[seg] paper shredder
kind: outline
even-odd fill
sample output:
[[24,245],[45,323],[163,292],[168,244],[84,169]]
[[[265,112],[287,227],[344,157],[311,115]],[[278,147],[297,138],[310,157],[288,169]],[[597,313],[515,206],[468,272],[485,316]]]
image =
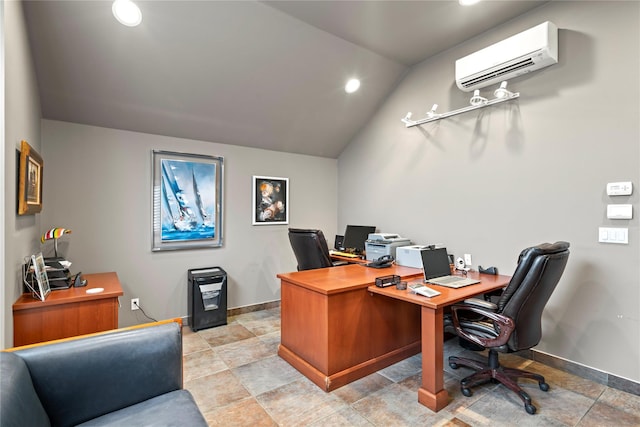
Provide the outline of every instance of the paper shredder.
[[194,332],[203,329],[227,324],[227,274],[221,267],[208,267],[188,270],[188,311],[189,325]]

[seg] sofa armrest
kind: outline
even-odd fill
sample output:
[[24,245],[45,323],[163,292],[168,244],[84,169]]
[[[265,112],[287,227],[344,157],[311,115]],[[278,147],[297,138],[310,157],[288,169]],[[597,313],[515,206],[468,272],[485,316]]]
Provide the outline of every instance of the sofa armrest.
[[140,328],[124,330],[16,350],[15,354],[25,361],[30,372],[35,389],[53,425],[74,425],[146,400],[159,395],[182,388],[182,343],[180,326],[176,322]]
[[29,371],[24,361],[16,355],[8,352],[0,352],[0,426],[5,427],[19,427],[23,426],[44,427],[50,427],[49,419],[34,388]]

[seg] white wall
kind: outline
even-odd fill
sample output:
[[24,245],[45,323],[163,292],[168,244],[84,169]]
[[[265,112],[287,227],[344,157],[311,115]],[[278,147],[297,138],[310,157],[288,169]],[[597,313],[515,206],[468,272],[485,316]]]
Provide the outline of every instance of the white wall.
[[[339,158],[338,227],[354,222],[373,223],[382,231],[398,233],[418,243],[445,243],[452,254],[472,253],[475,266],[497,266],[502,273],[512,273],[520,249],[546,241],[565,240],[571,242],[571,254],[566,272],[543,314],[543,340],[536,349],[636,381],[640,381],[640,249],[638,219],[640,184],[640,103],[639,98],[640,4],[636,2],[552,2],[413,67],[387,101]],[[419,118],[437,102],[441,113],[468,105],[470,94],[459,91],[454,82],[454,60],[549,19],[559,26],[559,64],[510,82],[509,87],[522,93],[520,99],[407,130],[399,120],[412,110],[414,119]],[[598,244],[599,226],[629,227],[629,245]],[[607,203],[633,203],[635,219],[613,221],[606,218]],[[606,183],[631,180],[636,188],[632,196],[611,198],[606,195]],[[487,96],[495,87],[482,90]],[[369,188],[366,192],[352,188]]]
[[4,268],[2,269],[3,281],[2,291],[4,298],[2,319],[4,336],[1,344],[3,348],[13,345],[13,326],[11,305],[22,293],[21,267],[24,257],[33,253],[39,247],[40,227],[40,215],[17,216],[17,202],[16,181],[17,183],[16,153],[19,149],[21,140],[26,140],[37,151],[41,154],[40,127],[40,104],[32,61],[22,11],[22,3],[15,1],[3,2],[4,62],[4,144],[2,145],[4,156],[2,173],[5,179],[3,184],[4,212],[4,236],[2,240],[4,247]]
[[[54,226],[72,229],[72,233],[59,240],[58,250],[73,262],[72,272],[117,271],[125,292],[120,311],[120,326],[146,321],[140,312],[131,312],[129,299],[138,297],[145,312],[156,319],[187,315],[187,269],[220,265],[229,275],[228,306],[232,308],[279,300],[280,288],[276,273],[296,270],[296,263],[287,238],[287,225],[267,226],[251,226],[252,175],[288,177],[290,187],[290,227],[317,227],[323,229],[327,236],[335,235],[337,219],[337,160],[276,152],[53,121],[42,120],[45,191],[42,223],[44,230]],[[224,157],[224,243],[223,248],[156,252],[151,252],[151,154],[154,149]],[[53,250],[46,242],[42,249],[46,255]]]

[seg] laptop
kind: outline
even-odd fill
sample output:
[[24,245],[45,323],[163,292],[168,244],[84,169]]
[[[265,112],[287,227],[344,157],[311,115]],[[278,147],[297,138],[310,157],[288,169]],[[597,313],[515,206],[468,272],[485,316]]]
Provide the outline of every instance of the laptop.
[[422,259],[424,274],[424,281],[431,284],[453,288],[458,288],[478,283],[480,283],[480,280],[451,275],[449,260],[446,248],[435,248],[437,249],[424,250],[420,251]]

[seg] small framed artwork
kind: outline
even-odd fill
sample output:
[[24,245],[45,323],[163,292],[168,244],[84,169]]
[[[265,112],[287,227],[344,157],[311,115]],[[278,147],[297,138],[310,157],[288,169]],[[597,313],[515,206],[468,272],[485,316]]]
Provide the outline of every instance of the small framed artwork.
[[153,206],[152,251],[222,247],[222,237],[223,187],[223,158],[214,156],[180,153],[155,150],[152,153],[152,202]]
[[289,197],[289,182],[288,178],[261,176],[253,176],[252,221],[252,225],[268,225],[289,224],[289,207],[288,203]]
[[21,143],[19,166],[18,205],[18,215],[29,215],[41,212],[42,208],[42,192],[43,170],[43,162],[42,158],[24,139]]

